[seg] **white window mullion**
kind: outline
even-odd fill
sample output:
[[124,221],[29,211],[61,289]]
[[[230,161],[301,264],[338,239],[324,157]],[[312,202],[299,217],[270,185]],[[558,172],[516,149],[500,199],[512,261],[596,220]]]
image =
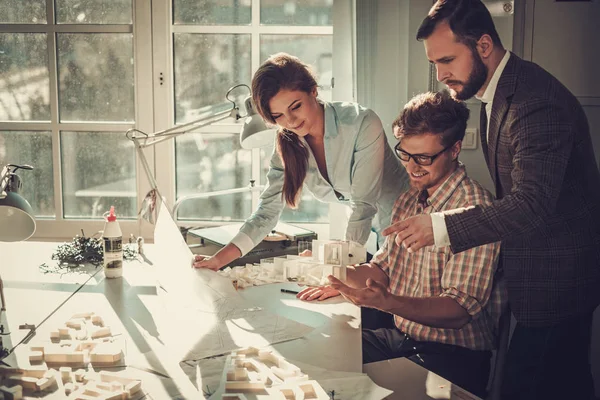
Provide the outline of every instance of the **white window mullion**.
[[[174,78],[172,49],[173,45],[173,39],[171,9],[171,0],[154,0],[152,4],[152,50],[154,101],[154,131],[167,129],[173,126],[174,116]],[[147,149],[145,153],[149,163],[155,174],[156,181],[159,186],[160,193],[165,197],[169,206],[173,207],[175,200],[175,179],[174,140],[167,140],[162,143]],[[154,157],[148,157],[150,152]],[[142,175],[144,170],[139,170]]]
[[[54,189],[55,221],[62,221],[64,213],[63,206],[62,180],[61,165],[60,136],[58,102],[58,82],[57,59],[57,52],[56,33],[48,29],[47,34],[47,47],[49,75],[49,89],[51,118],[50,129],[52,137],[53,169]],[[48,23],[45,27],[53,26],[55,21],[54,14],[54,2],[47,2],[47,19]]]
[[[251,24],[252,30],[251,47],[252,66],[251,64],[252,75],[254,74],[260,65],[260,0],[253,0],[252,5],[252,15]],[[260,149],[252,149],[252,178],[255,182],[256,185],[260,185],[262,180],[261,173],[261,166]],[[261,191],[253,191],[251,196],[252,202],[252,210],[257,209]],[[251,82],[247,83],[250,87]]]
[[[134,53],[135,67],[134,74],[136,106],[135,111],[136,128],[146,132],[152,132],[154,128],[154,109],[153,99],[154,85],[148,83],[153,82],[153,50],[152,46],[153,40],[147,40],[152,37],[152,12],[151,3],[145,0],[134,0],[133,18],[134,36]],[[136,175],[137,201],[138,210],[140,209],[146,193],[150,190],[150,185],[145,175],[144,169],[136,152]],[[147,238],[152,237],[153,227],[138,217],[139,230],[136,234]]]

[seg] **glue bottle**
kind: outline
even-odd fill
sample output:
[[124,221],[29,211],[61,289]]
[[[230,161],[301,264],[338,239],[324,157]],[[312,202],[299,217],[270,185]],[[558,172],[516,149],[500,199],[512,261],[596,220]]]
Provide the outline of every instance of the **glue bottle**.
[[123,262],[122,233],[114,211],[114,206],[111,206],[110,211],[107,216],[105,215],[106,220],[102,237],[103,241],[103,265],[106,278],[117,278],[122,276]]

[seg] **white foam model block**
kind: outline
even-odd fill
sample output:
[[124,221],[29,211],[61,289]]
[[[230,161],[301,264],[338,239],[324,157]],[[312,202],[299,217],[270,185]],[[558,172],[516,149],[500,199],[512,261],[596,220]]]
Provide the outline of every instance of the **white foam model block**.
[[9,376],[9,380],[13,382],[16,385],[20,385],[22,388],[35,391],[37,390],[37,388],[36,384],[38,380],[38,378],[24,376],[22,375],[12,375],[14,376]]
[[91,319],[91,320],[94,325],[101,326],[101,327],[104,326],[104,322],[102,317],[98,315],[93,315]]
[[86,373],[87,372],[83,369],[78,369],[78,370],[74,372],[74,376],[76,381],[78,382],[82,382],[84,377]]
[[38,378],[42,378],[49,369],[45,366],[33,366],[26,369],[15,368],[11,367],[0,366],[0,375],[4,376],[11,375],[19,375]]
[[36,383],[37,387],[37,390],[42,391],[55,384],[56,380],[54,376],[53,376],[49,378],[43,378],[39,379]]
[[60,370],[61,377],[61,381],[64,383],[71,382],[75,379],[74,378],[72,371],[70,367],[61,367]]
[[140,380],[136,380],[134,381],[129,383],[124,386],[124,391],[129,395],[127,396],[131,397],[141,389],[141,382]]
[[101,338],[109,336],[111,336],[111,332],[110,327],[99,327],[97,328],[91,332],[90,336],[92,339]]
[[67,348],[66,350],[56,349],[47,350],[44,356],[44,360],[48,363],[56,363],[79,364],[83,364],[85,360],[84,353],[80,351],[72,351]]
[[23,389],[20,385],[16,385],[16,386],[9,387],[5,386],[0,386],[0,391],[3,395],[5,400],[21,400],[23,397],[22,391]]
[[290,377],[295,376],[295,373],[292,371],[282,369],[278,367],[271,367],[271,370],[275,375],[276,376],[283,381],[285,381],[285,379]]
[[32,363],[40,362],[44,360],[44,353],[40,351],[31,351],[29,355],[29,361]]
[[91,351],[89,355],[91,363],[115,363],[120,361],[122,357],[122,353],[120,348],[115,345],[111,343],[109,344],[99,345]]
[[[112,382],[110,383],[111,387],[111,391],[116,392],[123,392],[124,390],[124,385],[118,382]],[[133,382],[131,383],[136,383],[134,382]],[[140,383],[141,385],[141,380]]]
[[95,382],[95,386],[98,388],[103,390],[113,392],[111,384],[107,382]]
[[263,382],[235,381],[227,381],[225,384],[225,392],[246,392],[261,391],[265,390],[265,385]]
[[77,330],[81,330],[84,326],[85,328],[85,320],[83,319],[72,319],[68,321],[64,324],[69,328],[71,328]]
[[347,281],[346,280],[347,274],[347,270],[346,266],[334,266],[331,275],[343,282]]
[[286,399],[305,399],[324,400],[328,400],[331,398],[315,380],[311,380],[300,383],[293,383],[284,385],[280,387],[273,388],[269,393],[275,393],[278,391],[283,393]]
[[94,312],[79,312],[81,313],[77,313],[72,316],[71,319],[90,319],[94,314]]
[[238,393],[226,393],[222,395],[221,399],[224,400],[247,400],[246,396],[244,394]]

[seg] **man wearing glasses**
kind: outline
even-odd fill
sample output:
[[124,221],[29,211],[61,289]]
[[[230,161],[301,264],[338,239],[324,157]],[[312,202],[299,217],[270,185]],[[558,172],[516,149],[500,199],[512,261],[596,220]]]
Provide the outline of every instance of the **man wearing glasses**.
[[[382,248],[376,253],[370,263],[349,268],[345,284],[330,276],[331,286],[306,289],[297,296],[306,300],[320,298],[322,294],[333,295],[339,292],[357,305],[374,308],[394,314],[395,327],[363,331],[363,362],[367,363],[400,357],[407,357],[454,383],[479,396],[484,396],[490,368],[491,351],[495,345],[499,318],[505,303],[505,294],[502,281],[495,278],[500,244],[494,243],[482,246],[454,255],[448,247],[435,248],[430,246],[409,254],[404,247],[395,245],[392,237],[388,237]],[[447,92],[421,94],[411,100],[393,125],[395,135],[401,139],[395,149],[410,178],[411,189],[399,196],[394,206],[392,217],[393,222],[416,215],[481,204],[491,204],[492,196],[481,185],[467,177],[465,167],[458,160],[469,114],[465,105],[451,98]]]

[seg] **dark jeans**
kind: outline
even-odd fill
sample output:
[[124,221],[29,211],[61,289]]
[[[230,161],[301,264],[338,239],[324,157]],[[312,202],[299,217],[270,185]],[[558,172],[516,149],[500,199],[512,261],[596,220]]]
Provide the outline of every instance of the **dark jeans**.
[[362,338],[363,354],[363,364],[395,358],[405,357],[470,392],[480,397],[485,397],[490,368],[491,351],[475,351],[463,347],[433,342],[423,342],[414,340],[396,328],[387,329],[383,328],[374,330],[363,330]]
[[590,369],[589,355],[591,335],[592,312],[585,315],[551,327],[536,328],[527,327],[517,323],[510,344],[506,359],[502,389],[502,400],[508,400],[567,399],[588,400],[593,398],[593,382]]

